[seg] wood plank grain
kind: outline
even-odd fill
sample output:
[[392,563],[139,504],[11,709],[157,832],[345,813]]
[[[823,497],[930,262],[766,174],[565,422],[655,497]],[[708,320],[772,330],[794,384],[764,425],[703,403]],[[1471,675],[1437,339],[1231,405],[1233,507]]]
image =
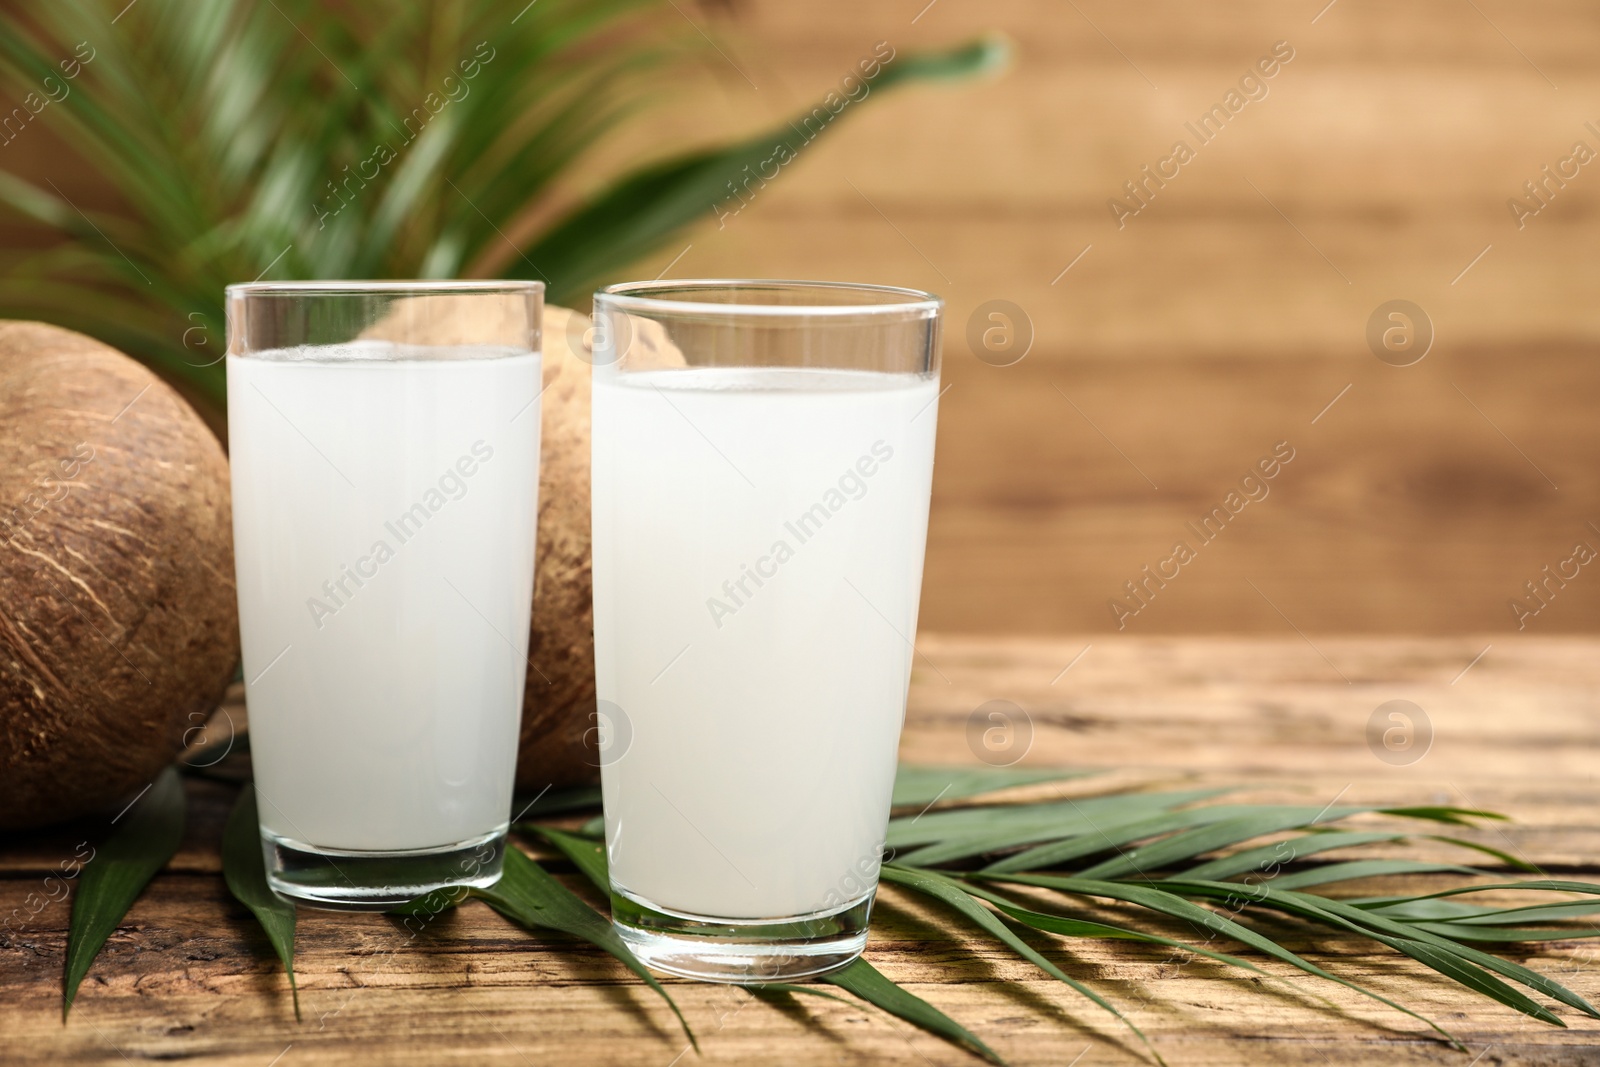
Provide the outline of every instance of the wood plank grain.
[[[300,972],[305,1021],[294,1023],[284,982],[265,955],[232,905],[215,897],[214,881],[163,880],[167,908],[142,904],[100,962],[67,1028],[59,1023],[53,981],[4,986],[11,1063],[119,1062],[121,1057],[263,1063],[292,1045],[294,1060],[319,1064],[464,1061],[665,1064],[686,1045],[664,1006],[597,951],[524,935],[479,905],[465,908],[414,942],[385,920],[308,915],[303,925]],[[1263,983],[1161,950],[1089,945],[1049,956],[1114,999],[1173,1062],[1230,1063],[1264,1048],[1292,1063],[1314,1063],[1343,1047],[1335,1063],[1451,1062],[1420,1025],[1341,989],[1268,966],[1282,981]],[[990,946],[953,946],[930,928],[927,913],[890,893],[869,953],[887,974],[974,1028],[1016,1064],[1062,1063],[1089,1046],[1095,1062],[1144,1063],[1126,1032],[1069,992]],[[773,1008],[738,990],[671,981],[711,1063],[769,1062],[775,1053],[788,1063],[967,1062],[937,1040],[857,1006],[807,999],[788,1009]],[[1488,1009],[1439,983],[1417,981],[1412,967],[1389,956],[1288,939],[1289,947],[1327,959],[1342,972],[1448,1022],[1476,1052],[1486,1045],[1525,1044],[1553,1062],[1596,1048],[1592,1035],[1521,1026],[1508,1011]],[[1544,950],[1534,964],[1550,970],[1583,962],[1558,948]],[[1586,972],[1570,980],[1592,996],[1597,983]]]
[[[1600,640],[1540,637],[1483,648],[1484,640],[1098,638],[973,639],[923,635],[901,754],[908,760],[973,765],[968,720],[987,700],[1011,700],[1028,715],[1033,737],[1021,764],[1090,766],[1099,776],[1017,791],[1015,797],[1078,796],[1123,786],[1236,786],[1239,800],[1362,803],[1460,802],[1509,812],[1517,822],[1465,835],[1518,854],[1559,876],[1600,880],[1593,709],[1600,694]],[[665,1006],[600,951],[525,933],[480,905],[467,905],[413,935],[385,917],[302,911],[298,962],[305,1021],[294,1022],[283,977],[262,937],[216,876],[213,844],[231,788],[195,784],[190,840],[110,940],[63,1028],[58,999],[68,906],[56,901],[0,938],[0,1019],[9,1064],[112,1063],[157,1057],[230,1064],[470,1063],[600,1063],[662,1067],[683,1054],[684,1042]],[[1411,1020],[1341,988],[1269,964],[1267,983],[1155,947],[1040,939],[1049,958],[1112,998],[1174,1064],[1415,1064],[1465,1062]],[[937,909],[885,890],[867,954],[886,973],[970,1026],[1015,1064],[1110,1063],[1148,1062],[1123,1028],[1067,990],[983,941],[948,941]],[[735,989],[670,981],[713,1063],[966,1063],[964,1054],[872,1010],[813,998],[774,1007]],[[1584,1064],[1600,1055],[1600,1030],[1566,1012],[1567,1031],[1540,1025],[1425,976],[1415,965],[1373,947],[1273,925],[1287,945],[1448,1025],[1485,1064]],[[1413,699],[1432,719],[1432,746],[1409,767],[1381,762],[1367,743],[1366,720],[1381,701]],[[0,872],[0,916],[18,908],[77,837],[67,828],[7,844]],[[1600,995],[1593,948],[1576,941],[1538,943],[1521,958],[1592,998]],[[1362,893],[1415,891],[1436,883],[1414,876],[1361,884]],[[1403,853],[1461,860],[1448,846],[1416,842]]]
[[[1510,601],[1539,606],[1525,591],[1583,541],[1600,547],[1592,508],[1600,436],[1565,399],[1594,389],[1591,358],[1577,352],[1528,354],[1519,381],[1497,385],[1501,360],[1488,353],[1459,349],[1401,373],[1372,361],[1154,358],[1138,368],[1089,361],[1033,362],[998,369],[951,357],[942,409],[922,620],[929,630],[1236,633],[1483,632],[1490,640],[1593,629],[1600,620],[1600,587],[1582,569],[1572,581],[1543,588],[1548,606],[1520,617]],[[1209,543],[1194,528],[1279,441],[1295,449],[1295,459]],[[1144,586],[1146,607],[1128,596],[1126,585],[1170,557],[1180,540],[1197,554],[1171,581]],[[1113,598],[1139,611],[1131,618],[1111,611]]]

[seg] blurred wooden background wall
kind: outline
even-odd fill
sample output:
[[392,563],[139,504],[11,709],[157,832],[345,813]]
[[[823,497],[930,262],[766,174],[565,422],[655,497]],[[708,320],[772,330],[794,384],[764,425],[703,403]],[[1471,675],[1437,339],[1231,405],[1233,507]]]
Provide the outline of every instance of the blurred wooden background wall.
[[[1509,601],[1571,559],[1579,541],[1600,550],[1599,302],[1600,159],[1580,168],[1520,230],[1506,203],[1583,143],[1600,153],[1600,8],[1572,0],[1351,0],[1202,4],[1097,0],[890,0],[883,2],[727,0],[709,9],[679,4],[721,47],[636,136],[653,147],[763,129],[819,99],[884,41],[902,54],[1000,29],[1015,42],[1015,68],[989,84],[896,90],[855,109],[720,227],[714,219],[634,271],[641,276],[759,275],[880,281],[936,290],[948,299],[942,410],[922,628],[943,631],[1119,633],[1109,601],[1170,557],[1179,540],[1196,553],[1119,632],[1390,633],[1519,633]],[[1365,339],[1373,311],[1398,298],[1421,306],[1436,336],[1424,359],[1404,368],[1380,362]],[[1600,626],[1600,566],[1578,566],[1576,578],[1542,584],[1547,603],[1520,632],[1592,631]],[[1034,334],[1025,358],[1005,367],[981,360],[967,344],[969,319],[996,299],[1020,307]],[[1296,456],[1214,541],[1203,546],[1190,528],[1284,440]],[[1283,40],[1294,54],[1208,144],[1188,130]],[[1196,153],[1121,229],[1106,204],[1183,139]],[[60,180],[93,203],[95,176],[68,170]]]
[[[902,53],[1000,29],[1016,43],[1015,69],[989,85],[897,90],[845,120],[721,227],[711,223],[639,271],[684,276],[743,274],[871,280],[932,289],[948,298],[943,397],[922,625],[927,630],[1119,632],[1108,602],[1186,539],[1196,555],[1120,632],[1474,632],[1518,634],[1509,601],[1570,557],[1580,540],[1600,551],[1600,368],[1599,157],[1519,228],[1506,203],[1583,141],[1599,154],[1600,8],[1575,1],[1462,0],[1127,4],[1101,0],[898,0],[876,4],[750,0],[725,21],[700,107],[680,110],[681,132],[759,127],[817,99],[883,40]],[[1379,362],[1365,340],[1369,316],[1394,298],[1419,304],[1437,336],[1422,361],[1402,368]],[[998,367],[977,359],[967,342],[969,316],[988,300],[1010,300],[1030,317],[1036,340],[1020,363]],[[1523,632],[1570,632],[1600,627],[1600,564],[1553,589]],[[1187,530],[1281,440],[1297,457],[1207,546]],[[1281,40],[1294,55],[1207,145],[1187,130]],[[1196,156],[1119,230],[1106,203],[1183,138]]]

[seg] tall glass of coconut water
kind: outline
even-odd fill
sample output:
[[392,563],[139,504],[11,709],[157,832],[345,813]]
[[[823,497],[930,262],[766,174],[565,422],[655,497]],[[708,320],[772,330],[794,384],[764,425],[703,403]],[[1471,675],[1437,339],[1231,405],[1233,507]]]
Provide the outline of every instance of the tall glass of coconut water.
[[593,561],[596,655],[606,836],[614,923],[639,958],[663,972],[717,981],[765,982],[818,973],[849,963],[863,949],[883,845],[912,661],[930,495],[938,395],[940,300],[926,293],[875,286],[769,281],[674,281],[613,286],[596,293],[593,343]]
[[328,908],[383,908],[446,886],[490,884],[498,878],[511,804],[529,631],[536,526],[542,284],[516,282],[328,282],[229,286],[228,402],[236,574],[256,799],[269,884],[283,897]]

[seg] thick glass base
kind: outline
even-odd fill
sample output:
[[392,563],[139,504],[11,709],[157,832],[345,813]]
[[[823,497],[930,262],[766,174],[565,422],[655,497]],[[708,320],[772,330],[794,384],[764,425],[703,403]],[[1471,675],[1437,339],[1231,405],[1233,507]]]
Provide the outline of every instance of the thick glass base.
[[841,909],[782,919],[730,919],[671,913],[612,887],[612,922],[629,948],[648,967],[667,974],[706,981],[745,985],[784,982],[825,973],[849,964],[860,955],[866,944],[872,892]]
[[501,826],[491,833],[459,843],[422,850],[396,851],[344,851],[317,848],[262,832],[262,844],[268,883],[276,894],[292,902],[325,909],[382,911],[448,887],[486,887],[500,879],[507,826]]

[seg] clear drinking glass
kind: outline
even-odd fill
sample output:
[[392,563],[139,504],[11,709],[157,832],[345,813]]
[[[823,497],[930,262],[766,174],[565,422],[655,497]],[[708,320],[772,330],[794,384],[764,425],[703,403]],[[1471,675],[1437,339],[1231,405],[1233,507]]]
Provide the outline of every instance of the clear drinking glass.
[[488,885],[499,877],[513,789],[532,595],[537,501],[542,284],[517,282],[320,282],[236,285],[228,287],[228,402],[236,574],[256,798],[269,883],[282,897],[329,908],[382,909],[448,885]]
[[613,286],[596,293],[593,356],[593,577],[602,774],[613,921],[636,955],[658,971],[715,981],[765,982],[819,973],[846,964],[861,952],[879,872],[911,667],[929,507],[938,394],[940,300],[926,293],[878,286],[774,281],[670,281]]

